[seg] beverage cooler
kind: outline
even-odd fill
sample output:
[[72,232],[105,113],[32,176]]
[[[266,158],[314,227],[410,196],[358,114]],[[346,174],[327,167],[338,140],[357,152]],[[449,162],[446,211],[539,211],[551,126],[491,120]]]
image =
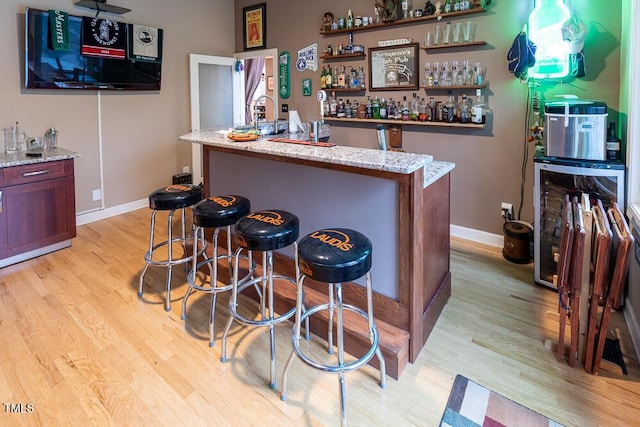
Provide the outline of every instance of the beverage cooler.
[[575,195],[582,199],[582,194],[587,194],[593,206],[597,198],[601,200],[606,210],[615,200],[624,209],[624,179],[625,168],[622,162],[614,162],[570,159],[551,157],[536,157],[534,161],[535,169],[534,177],[535,181],[534,192],[534,279],[536,283],[555,289],[554,279],[559,246],[562,206],[565,194]]

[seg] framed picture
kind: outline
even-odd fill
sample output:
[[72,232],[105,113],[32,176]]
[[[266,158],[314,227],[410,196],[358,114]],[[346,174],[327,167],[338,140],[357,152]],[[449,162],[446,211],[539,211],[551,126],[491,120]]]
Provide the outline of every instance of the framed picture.
[[245,7],[243,9],[243,40],[244,50],[258,49],[262,49],[266,48],[266,3],[262,3],[256,5]]
[[417,90],[419,87],[419,43],[410,43],[412,44],[397,45],[386,47],[369,48],[369,74],[370,78],[369,85],[369,90],[373,91],[380,90]]
[[272,91],[274,90],[274,80],[273,76],[268,76],[267,79],[267,90]]

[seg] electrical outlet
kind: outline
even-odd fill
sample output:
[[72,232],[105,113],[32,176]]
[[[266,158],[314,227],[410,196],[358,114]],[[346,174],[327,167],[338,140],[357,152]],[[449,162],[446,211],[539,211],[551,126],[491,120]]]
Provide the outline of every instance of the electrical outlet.
[[289,110],[288,104],[281,104],[281,112],[283,113],[287,113]]
[[190,173],[190,168],[189,166],[185,166],[182,168],[182,172],[185,173]]
[[501,216],[509,220],[513,219],[514,215],[513,206],[511,203],[502,202],[501,205]]

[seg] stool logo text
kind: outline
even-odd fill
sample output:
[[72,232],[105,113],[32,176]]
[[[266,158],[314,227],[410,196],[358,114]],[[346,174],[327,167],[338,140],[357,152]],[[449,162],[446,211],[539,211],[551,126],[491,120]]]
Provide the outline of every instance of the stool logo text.
[[213,196],[208,199],[219,205],[223,207],[229,207],[235,204],[236,200],[236,198],[232,196]]
[[[353,247],[353,245],[350,241],[350,236],[343,232],[336,230],[323,230],[314,232],[308,237],[319,240],[324,243],[331,246],[335,247],[341,250],[346,252],[350,251]],[[337,234],[338,236],[333,235]]]
[[166,191],[169,192],[181,192],[190,191],[191,189],[190,187],[176,184],[175,185],[171,185],[167,187],[166,186]]
[[261,212],[252,213],[247,216],[247,218],[273,225],[278,226],[283,225],[284,221],[279,213],[271,211],[259,211]]

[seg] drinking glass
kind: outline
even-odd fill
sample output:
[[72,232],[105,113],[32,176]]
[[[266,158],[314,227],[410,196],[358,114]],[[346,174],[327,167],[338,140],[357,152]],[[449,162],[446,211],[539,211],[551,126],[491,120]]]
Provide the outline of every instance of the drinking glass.
[[454,43],[458,43],[460,42],[460,38],[461,26],[460,22],[456,22],[453,28],[452,42]]
[[436,25],[435,30],[434,43],[432,44],[437,45],[438,45],[442,44],[443,36],[443,26],[441,25]]
[[425,36],[425,46],[430,46],[432,43],[433,36],[432,33],[428,32]]
[[467,21],[465,24],[463,31],[463,41],[466,42],[471,42],[475,41],[475,37],[477,26],[477,24],[476,24],[471,21]]
[[445,44],[449,44],[451,41],[451,23],[449,22],[447,22],[444,27],[443,34],[443,39],[442,43]]

